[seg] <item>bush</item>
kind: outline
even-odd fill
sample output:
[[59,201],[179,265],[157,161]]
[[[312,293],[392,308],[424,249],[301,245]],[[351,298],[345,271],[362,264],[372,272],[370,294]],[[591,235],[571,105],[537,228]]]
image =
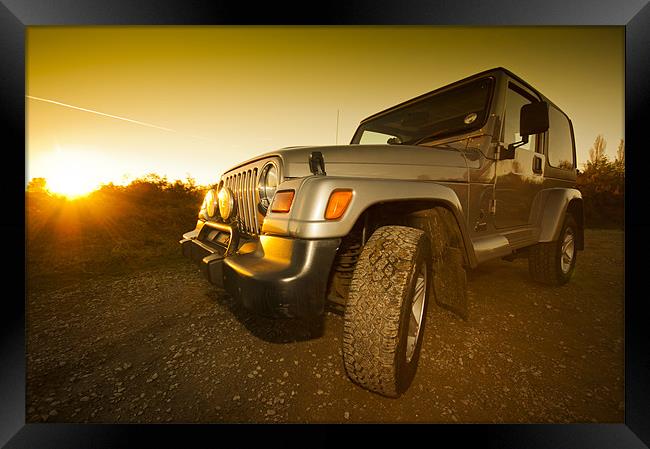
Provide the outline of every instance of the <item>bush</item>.
[[47,192],[45,180],[37,180],[28,186],[26,194],[27,250],[28,277],[32,280],[32,284],[42,276],[66,274],[76,275],[85,274],[91,275],[136,269],[166,262],[171,257],[180,254],[178,242],[183,233],[193,229],[206,187],[196,186],[193,180],[168,182],[166,178],[155,175],[149,175],[122,186],[107,184],[83,198],[72,200]]
[[602,156],[594,160],[587,162],[584,171],[578,173],[577,185],[583,196],[585,221],[585,227],[610,228],[622,228],[624,224],[624,203],[625,177],[624,160],[618,158],[613,162],[608,160],[606,156]]

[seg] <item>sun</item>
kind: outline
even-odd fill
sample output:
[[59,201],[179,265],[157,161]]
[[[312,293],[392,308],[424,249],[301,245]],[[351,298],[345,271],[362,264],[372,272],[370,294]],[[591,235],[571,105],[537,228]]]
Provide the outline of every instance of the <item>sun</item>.
[[97,189],[98,185],[89,181],[82,180],[69,176],[64,173],[60,173],[55,176],[47,179],[47,188],[53,193],[60,194],[70,199],[74,199],[82,197]]
[[47,189],[53,193],[63,195],[70,199],[75,199],[86,195],[97,189],[101,185],[103,172],[107,169],[105,162],[98,154],[91,151],[67,150],[57,148],[49,157],[47,163],[47,173],[45,177],[47,181]]

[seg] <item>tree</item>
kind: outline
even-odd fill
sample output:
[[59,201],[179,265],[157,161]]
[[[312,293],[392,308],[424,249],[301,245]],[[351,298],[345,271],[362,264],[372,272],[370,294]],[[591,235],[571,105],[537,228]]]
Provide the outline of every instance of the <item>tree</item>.
[[45,178],[32,178],[28,184],[26,190],[31,193],[47,193],[47,187],[46,189],[47,182]]
[[606,143],[602,135],[598,135],[592,147],[589,152],[590,158],[584,165],[584,170],[578,173],[577,185],[583,196],[585,222],[588,227],[607,227],[623,225],[624,211],[625,174],[624,159],[624,141],[620,140],[615,161],[610,161],[605,153]]
[[621,139],[618,146],[615,162],[619,167],[624,167],[625,165],[625,148],[624,141],[625,140]]
[[606,161],[607,157],[605,153],[606,143],[607,143],[603,136],[600,133],[596,138],[592,147],[589,151],[589,162],[596,164]]

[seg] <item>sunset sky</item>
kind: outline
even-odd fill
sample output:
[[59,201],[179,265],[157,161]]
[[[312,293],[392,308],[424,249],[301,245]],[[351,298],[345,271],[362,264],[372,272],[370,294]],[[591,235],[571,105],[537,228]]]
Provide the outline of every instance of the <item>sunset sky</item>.
[[607,154],[613,157],[620,139],[624,137],[624,27],[419,27],[393,26],[351,27],[119,27],[29,27],[27,31],[27,118],[26,181],[34,177],[45,177],[54,189],[90,189],[102,182],[122,183],[152,171],[176,180],[194,176],[199,184],[213,184],[224,170],[237,162],[276,148],[299,145],[326,145],[336,143],[337,110],[340,114],[338,143],[348,143],[360,120],[375,112],[477,72],[502,65],[531,83],[573,118],[579,167],[588,159],[588,149],[599,132],[607,139]]

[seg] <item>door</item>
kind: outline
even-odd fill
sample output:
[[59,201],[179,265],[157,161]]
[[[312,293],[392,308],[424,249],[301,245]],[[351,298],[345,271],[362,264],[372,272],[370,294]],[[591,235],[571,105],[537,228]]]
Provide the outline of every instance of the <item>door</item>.
[[[500,228],[506,228],[529,225],[531,207],[535,195],[542,189],[545,160],[543,149],[544,134],[529,136],[529,142],[515,149],[515,159],[497,161],[497,166],[495,192],[495,227]],[[521,140],[519,133],[520,110],[522,106],[538,100],[532,94],[519,85],[509,81],[506,96],[506,103],[503,118],[503,125],[500,139],[503,147]]]

